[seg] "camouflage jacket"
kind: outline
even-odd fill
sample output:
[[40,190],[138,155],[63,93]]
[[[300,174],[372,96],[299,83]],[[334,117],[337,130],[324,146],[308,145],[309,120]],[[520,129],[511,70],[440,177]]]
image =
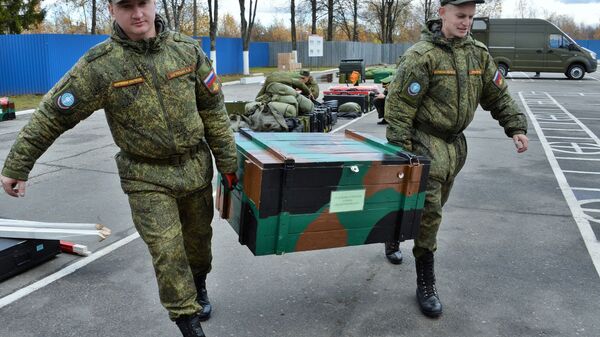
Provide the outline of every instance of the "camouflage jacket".
[[[200,157],[210,160],[209,147],[215,157],[219,172],[234,172],[237,168],[237,161],[235,143],[225,108],[220,83],[197,41],[178,33],[164,30],[161,19],[157,17],[157,37],[144,41],[130,41],[115,23],[113,35],[105,41],[91,48],[45,96],[29,122],[20,132],[5,162],[2,174],[15,179],[26,180],[35,162],[60,135],[99,109],[104,109],[114,141],[123,152],[146,158],[164,158],[183,153],[200,144]],[[203,179],[212,174],[212,163],[207,163],[202,169]],[[119,166],[120,173],[125,171]]]
[[492,115],[504,129],[507,136],[511,137],[516,134],[525,134],[527,129],[527,121],[508,92],[507,86],[485,45],[469,36],[462,39],[445,39],[441,33],[440,21],[431,21],[423,30],[421,40],[407,51],[399,61],[396,75],[389,87],[385,108],[385,118],[389,123],[387,130],[387,137],[389,141],[412,151],[413,129],[425,125],[436,130],[435,135],[460,135],[472,120],[479,103],[486,110],[491,111]]
[[263,85],[256,97],[258,98],[264,94],[267,86],[271,83],[276,82],[284,84],[294,88],[301,91],[303,95],[308,97],[311,93],[310,89],[305,84],[300,81],[296,74],[289,72],[275,72],[268,76],[267,76]]
[[320,94],[320,89],[318,84],[315,79],[311,76],[309,80],[310,81],[307,81],[305,85],[307,86],[311,93],[314,99],[318,99],[318,98]]

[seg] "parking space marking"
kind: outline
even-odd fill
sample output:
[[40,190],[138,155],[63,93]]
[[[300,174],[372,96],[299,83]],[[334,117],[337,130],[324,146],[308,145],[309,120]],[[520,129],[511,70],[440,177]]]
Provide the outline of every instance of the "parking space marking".
[[94,261],[123,246],[132,241],[140,237],[137,232],[115,242],[100,250],[70,265],[30,285],[20,289],[4,297],[0,298],[0,309],[52,283],[72,273]]
[[[600,198],[600,190],[586,187],[571,186],[566,175],[575,173],[562,170],[559,161],[582,160],[589,161],[592,168],[591,175],[600,174],[600,164],[595,164],[594,161],[600,161],[600,158],[589,158],[597,153],[585,153],[584,149],[593,152],[600,147],[600,139],[584,124],[566,109],[548,93],[533,93],[519,92],[519,96],[526,111],[535,129],[560,188],[584,241],[598,275],[600,276],[600,242],[593,231],[591,223],[600,223],[600,208],[583,206],[597,203]],[[577,142],[576,138],[574,142],[551,142],[547,138],[568,137],[562,134],[546,136],[545,132],[553,133],[558,132],[577,132],[577,136],[582,132],[586,133],[588,137],[578,137],[584,138],[585,142]],[[559,129],[543,128],[540,122],[556,120],[574,122],[579,129]],[[538,105],[528,103],[539,100],[546,101],[556,109],[551,112]],[[575,156],[569,157],[557,157],[554,152],[567,152]],[[583,171],[578,171],[577,175],[588,174]],[[569,151],[564,149],[570,147]]]
[[564,173],[580,174],[595,175],[600,175],[600,172],[581,171],[565,170],[563,170]]

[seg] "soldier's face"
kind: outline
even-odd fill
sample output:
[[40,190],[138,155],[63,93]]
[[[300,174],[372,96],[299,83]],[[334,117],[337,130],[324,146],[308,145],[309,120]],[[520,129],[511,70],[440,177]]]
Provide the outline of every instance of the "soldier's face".
[[442,20],[442,34],[448,39],[465,37],[469,32],[476,10],[476,6],[474,2],[469,2],[458,6],[449,4],[440,8],[439,13]]
[[109,10],[113,18],[131,40],[136,41],[151,38],[156,36],[156,32],[154,24],[156,13],[156,5],[155,0],[126,0],[115,4],[109,2]]

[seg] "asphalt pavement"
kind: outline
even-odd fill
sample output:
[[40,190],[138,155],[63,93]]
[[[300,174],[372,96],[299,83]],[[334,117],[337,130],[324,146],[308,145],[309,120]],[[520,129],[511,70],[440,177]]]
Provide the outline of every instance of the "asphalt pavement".
[[[395,266],[386,262],[381,244],[257,257],[238,242],[235,232],[222,219],[214,218],[213,269],[208,278],[208,291],[214,307],[212,318],[202,325],[208,336],[296,337],[489,336],[600,336],[600,281],[598,271],[598,223],[600,204],[599,188],[600,156],[595,150],[600,130],[600,75],[592,74],[580,81],[567,81],[562,75],[542,74],[542,79],[532,79],[530,74],[514,73],[508,81],[510,90],[530,120],[530,150],[518,155],[513,145],[487,111],[479,110],[467,132],[469,157],[446,206],[436,256],[436,272],[444,313],[439,319],[427,319],[419,311],[415,298],[415,271],[410,242],[401,243],[405,258],[403,265]],[[23,200],[0,195],[0,217],[57,222],[100,222],[113,229],[113,235],[105,241],[88,245],[95,254],[85,259],[64,254],[25,273],[0,283],[0,337],[128,336],[180,336],[159,302],[150,256],[133,228],[126,198],[121,190],[113,156],[118,150],[113,143],[101,110],[59,138],[34,168]],[[15,121],[0,123],[0,165],[18,132],[31,115],[22,115]],[[348,127],[385,139],[385,127],[377,125],[377,113],[370,113]],[[225,85],[226,100],[244,100],[255,96],[259,85]],[[559,127],[543,122],[570,123]]]

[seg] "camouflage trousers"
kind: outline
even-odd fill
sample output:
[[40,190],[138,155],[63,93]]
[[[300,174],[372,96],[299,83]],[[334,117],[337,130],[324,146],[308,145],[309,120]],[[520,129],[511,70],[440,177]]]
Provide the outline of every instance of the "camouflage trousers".
[[413,152],[417,154],[426,156],[431,159],[431,166],[426,188],[426,196],[418,235],[414,242],[413,255],[418,258],[428,251],[435,252],[437,248],[437,235],[442,219],[442,208],[447,201],[456,177],[462,168],[466,160],[467,152],[466,138],[462,135],[454,142],[450,144],[439,138],[419,132],[417,132],[413,138]]
[[183,315],[189,315],[199,311],[201,307],[196,301],[197,292],[194,284],[193,275],[200,274],[207,274],[211,269],[211,249],[213,206],[212,190],[210,186],[185,195],[174,195],[165,191],[140,191],[128,194],[134,225],[149,249],[158,284],[160,300],[163,306],[168,310],[170,318],[174,320]]

